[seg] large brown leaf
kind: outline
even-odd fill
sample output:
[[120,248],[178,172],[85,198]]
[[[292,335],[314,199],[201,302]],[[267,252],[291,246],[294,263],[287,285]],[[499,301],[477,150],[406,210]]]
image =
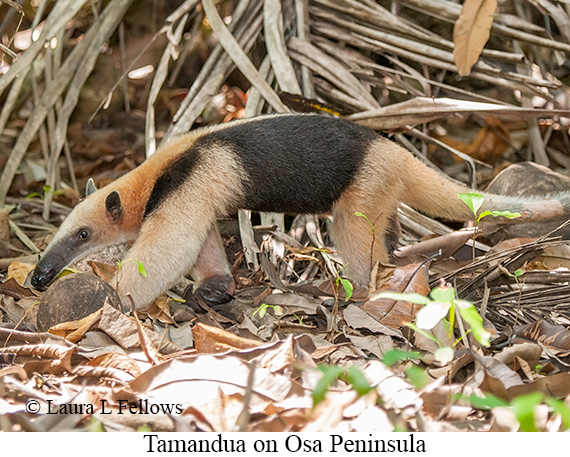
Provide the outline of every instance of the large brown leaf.
[[493,21],[494,13],[497,7],[497,0],[466,0],[454,28],[454,58],[459,75],[464,76],[469,75],[473,66],[477,61],[482,51],[490,36],[490,32]]

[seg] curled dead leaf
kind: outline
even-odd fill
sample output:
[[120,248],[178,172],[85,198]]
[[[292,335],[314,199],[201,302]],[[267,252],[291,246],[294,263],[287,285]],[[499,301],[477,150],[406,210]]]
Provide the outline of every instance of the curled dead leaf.
[[28,359],[38,360],[39,359],[50,359],[56,362],[66,370],[71,372],[71,357],[77,350],[76,346],[67,347],[54,344],[34,344],[36,345],[12,346],[5,348],[0,348],[0,354],[5,353],[12,353],[17,355],[17,358],[21,358],[20,361]]
[[264,343],[240,337],[224,330],[198,323],[193,327],[193,332],[196,350],[200,353],[219,353],[257,347]]
[[74,343],[79,341],[83,336],[99,319],[103,309],[100,309],[80,320],[61,323],[55,325],[49,329],[49,332],[56,335],[61,336]]

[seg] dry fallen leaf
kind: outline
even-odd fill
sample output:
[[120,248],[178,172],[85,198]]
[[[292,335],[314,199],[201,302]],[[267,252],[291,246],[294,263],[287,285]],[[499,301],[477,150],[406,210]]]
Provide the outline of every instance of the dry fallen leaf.
[[343,311],[343,317],[349,326],[355,329],[366,329],[372,332],[391,336],[403,339],[403,336],[399,330],[387,326],[379,321],[377,317],[370,313],[362,307],[351,304]]
[[551,349],[557,350],[559,352],[566,353],[570,352],[570,330],[561,325],[555,325],[542,320],[529,324],[515,328],[515,333],[519,336],[534,341],[539,342]]
[[113,352],[107,352],[109,353],[102,354],[91,360],[85,365],[95,367],[111,368],[123,371],[134,377],[140,376],[141,372],[139,366],[132,358],[124,354]]
[[398,329],[404,327],[408,323],[413,321],[418,310],[422,308],[422,305],[412,303],[401,300],[395,300],[387,298],[377,298],[383,292],[416,293],[426,296],[429,292],[428,269],[427,265],[411,264],[404,267],[400,267],[394,270],[393,274],[378,290],[371,294],[370,299],[362,307],[363,310],[380,319],[383,324]]
[[49,329],[49,332],[56,335],[61,336],[74,343],[79,341],[83,336],[99,319],[102,312],[102,308],[79,320],[75,321],[65,322],[55,325]]
[[406,125],[414,125],[462,113],[476,112],[480,114],[491,113],[501,119],[527,120],[541,116],[551,116],[557,114],[561,116],[568,117],[570,113],[568,110],[547,110],[521,107],[448,98],[438,98],[416,97],[415,98],[383,107],[360,112],[346,116],[346,118],[374,129],[383,130],[396,129]]
[[497,0],[466,0],[462,8],[458,19],[454,27],[454,57],[458,72],[460,76],[465,76],[469,75],[473,66],[477,61],[482,51],[490,36],[490,32],[493,21],[493,17],[497,7]]
[[[128,317],[109,305],[105,304],[102,311],[101,318],[98,325],[98,329],[104,332],[124,348],[141,348],[141,343],[136,323],[133,319]],[[148,336],[152,344],[163,354],[167,354],[179,352],[180,348],[168,340],[162,335],[148,328],[143,327],[142,331]]]
[[501,398],[508,398],[507,390],[512,387],[517,386],[522,386],[523,382],[519,375],[512,370],[504,363],[487,356],[481,357],[476,355],[475,359],[479,363],[478,367],[479,369],[476,373],[476,378],[480,380],[480,387],[482,391],[492,394]]
[[194,326],[193,331],[195,346],[198,353],[223,353],[236,350],[253,348],[261,345],[264,343],[253,340],[242,338],[224,330],[198,323]]
[[35,265],[19,262],[12,262],[9,266],[7,275],[8,279],[13,277],[20,285],[24,285],[27,277],[30,272],[35,268]]
[[546,396],[563,399],[570,395],[570,373],[558,373],[553,375],[540,377],[527,384],[518,385],[508,388],[505,397],[507,400],[511,400],[518,396],[536,392],[541,392]]
[[[77,350],[77,346],[73,345],[68,346],[53,344],[34,344],[36,345],[17,346],[13,346],[6,348],[0,348],[0,354],[7,353],[16,354],[16,362],[22,363],[28,373],[33,373],[35,368],[39,368],[38,364],[42,365],[40,372],[44,370],[52,372],[48,367],[57,367],[58,372],[62,370],[68,371],[72,371],[72,364],[71,360],[73,355]],[[35,365],[32,370],[31,365]]]
[[517,356],[530,363],[537,363],[542,353],[542,348],[538,345],[534,343],[522,343],[520,344],[516,344],[505,348],[495,355],[494,358],[508,365],[512,364]]
[[381,359],[385,353],[395,348],[391,337],[386,335],[374,336],[371,335],[367,336],[359,336],[346,334],[346,337],[350,340],[353,345],[359,349],[372,354]]

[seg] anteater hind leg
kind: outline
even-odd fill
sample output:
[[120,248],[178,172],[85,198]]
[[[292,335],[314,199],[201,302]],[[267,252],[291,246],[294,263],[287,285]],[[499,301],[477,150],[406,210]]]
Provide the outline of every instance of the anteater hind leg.
[[234,291],[235,287],[221,237],[215,225],[210,231],[199,256],[195,266],[192,270],[191,275],[196,282],[194,294],[198,296],[210,304],[216,304],[228,302],[232,299],[231,295]]
[[[389,264],[389,256],[387,245],[392,244],[394,240],[387,240],[386,234],[394,228],[397,203],[388,198],[381,197],[382,202],[374,202],[371,197],[360,196],[354,191],[352,195],[347,192],[333,207],[333,240],[342,256],[346,266],[344,270],[348,278],[363,286],[369,287],[372,269],[378,264]],[[374,226],[374,231],[365,218],[356,216],[356,212],[363,213]]]

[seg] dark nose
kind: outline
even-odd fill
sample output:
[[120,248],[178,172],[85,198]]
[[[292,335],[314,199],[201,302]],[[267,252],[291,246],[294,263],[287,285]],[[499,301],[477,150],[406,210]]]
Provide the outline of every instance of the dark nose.
[[36,288],[41,287],[43,282],[42,275],[35,270],[34,271],[30,281],[32,286]]
[[52,276],[50,271],[44,271],[40,270],[36,267],[33,272],[30,282],[34,288],[41,288],[46,286]]

